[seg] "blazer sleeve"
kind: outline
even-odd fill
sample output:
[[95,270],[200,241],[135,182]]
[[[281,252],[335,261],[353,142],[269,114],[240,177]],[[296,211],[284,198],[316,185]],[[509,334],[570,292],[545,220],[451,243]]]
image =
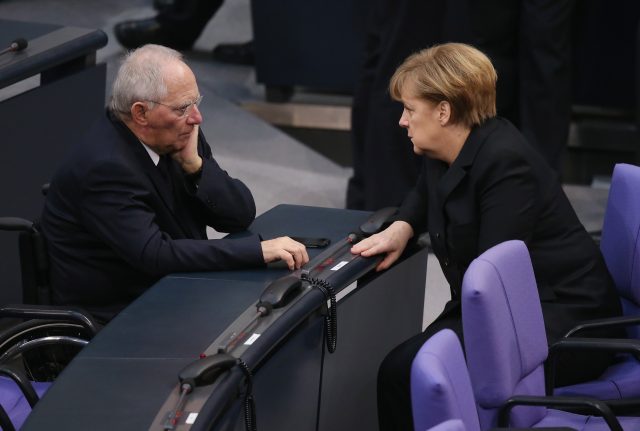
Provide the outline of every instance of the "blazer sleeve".
[[173,272],[194,271],[226,270],[264,265],[259,238],[256,234],[237,239],[200,240],[196,239],[172,239],[166,233],[162,232],[156,222],[156,213],[149,203],[152,198],[138,176],[131,172],[130,168],[112,159],[101,163],[92,168],[86,177],[81,192],[79,212],[84,226],[130,264],[151,275],[160,276]]
[[205,223],[220,232],[236,232],[244,230],[255,220],[256,210],[254,199],[248,187],[241,181],[230,176],[221,168],[213,157],[210,148],[201,131],[198,150],[203,160],[203,165],[197,188],[189,195],[198,202],[197,208],[201,211]]

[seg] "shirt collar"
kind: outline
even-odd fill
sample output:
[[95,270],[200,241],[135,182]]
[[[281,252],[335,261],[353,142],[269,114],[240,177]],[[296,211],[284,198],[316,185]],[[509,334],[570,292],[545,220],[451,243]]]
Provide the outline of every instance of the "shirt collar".
[[143,146],[147,152],[151,159],[153,163],[157,166],[159,162],[160,158],[160,156],[149,147],[140,140],[140,142]]

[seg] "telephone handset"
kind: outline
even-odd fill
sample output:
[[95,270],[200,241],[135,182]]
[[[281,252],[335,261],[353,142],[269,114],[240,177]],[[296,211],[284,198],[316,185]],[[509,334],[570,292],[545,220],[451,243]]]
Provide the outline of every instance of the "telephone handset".
[[365,237],[370,236],[382,230],[386,225],[389,221],[389,219],[397,213],[397,207],[386,207],[379,210],[374,213],[359,227],[360,231]]

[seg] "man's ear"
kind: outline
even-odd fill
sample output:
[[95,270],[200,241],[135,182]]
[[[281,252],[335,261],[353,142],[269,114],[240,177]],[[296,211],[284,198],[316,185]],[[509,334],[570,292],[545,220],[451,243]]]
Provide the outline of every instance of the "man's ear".
[[444,127],[445,126],[449,123],[451,116],[451,106],[449,102],[447,101],[441,101],[438,105],[437,107],[438,111],[438,120],[440,121],[440,125]]
[[147,126],[148,122],[146,114],[148,110],[146,103],[142,102],[135,102],[131,107],[131,117],[133,121],[137,124],[143,126]]

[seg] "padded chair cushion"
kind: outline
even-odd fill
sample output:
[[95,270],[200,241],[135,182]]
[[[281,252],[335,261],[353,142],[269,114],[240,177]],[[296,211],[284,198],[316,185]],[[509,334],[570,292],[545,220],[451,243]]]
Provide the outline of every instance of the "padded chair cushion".
[[[621,301],[624,316],[640,316],[640,199],[638,199],[638,190],[640,186],[640,167],[624,164],[617,164],[614,169],[605,215],[601,243],[601,250],[608,269],[612,276]],[[640,397],[640,362],[628,356],[623,362],[611,367],[598,379],[588,383],[555,389],[554,394],[588,395],[603,399],[617,399],[623,397]],[[628,336],[632,338],[640,338],[640,325],[627,327]]]
[[638,184],[640,184],[640,167],[624,164],[617,164],[614,169],[603,225],[603,232],[600,246],[608,268],[621,295],[636,304],[640,304],[640,199],[638,199]]
[[[544,395],[544,369],[542,365],[547,356],[547,342],[544,330],[542,313],[530,260],[525,244],[520,241],[508,241],[494,247],[481,255],[471,264],[464,277],[462,290],[463,324],[468,366],[479,410],[480,421],[483,429],[496,426],[498,407],[513,395]],[[610,429],[602,419],[538,407],[516,407],[511,412],[510,425],[516,427],[570,427],[583,431],[596,431]],[[636,417],[619,418],[624,430],[640,430],[640,418]]]
[[554,391],[554,395],[581,396],[588,394],[597,394],[597,398],[604,399],[632,398],[638,396],[640,383],[639,378],[640,362],[631,356],[627,356],[620,362],[610,367],[596,380],[566,387],[556,388]]
[[[4,377],[0,377],[0,403],[7,413],[12,421],[16,429],[20,429],[22,425],[31,411],[31,407],[16,384],[11,379]],[[52,384],[49,382],[33,382],[33,387],[40,398]]]
[[[483,428],[494,426],[496,411],[515,393],[544,393],[544,377],[542,365],[548,354],[546,336],[539,297],[529,254],[524,242],[515,240],[505,242],[488,250],[472,262],[464,276],[462,291],[463,329],[467,355],[467,361],[479,410],[480,422]],[[545,415],[545,408],[528,408],[519,426],[526,426],[526,422],[535,423]]]
[[[471,372],[477,402],[485,407],[496,407],[502,405],[521,381],[533,372],[546,358],[548,352],[541,308],[529,255],[523,241],[509,241],[487,251],[471,263],[464,277],[462,291],[463,325],[469,367],[479,369],[476,373]],[[511,291],[505,286],[519,286]],[[484,322],[477,326],[472,322]]]
[[411,370],[411,394],[414,424],[414,430],[424,430],[450,419],[461,419],[466,426],[467,431],[479,431],[480,428],[470,381],[460,343],[454,332],[450,330],[443,330],[431,337],[422,347],[414,359]]
[[458,419],[452,419],[441,423],[433,427],[428,429],[428,431],[469,431],[465,427],[463,421]]
[[[628,316],[640,316],[640,306],[637,302],[633,302],[624,297],[620,297],[621,301],[623,313],[623,315]],[[628,337],[633,338],[640,339],[640,326],[634,326],[627,328]],[[640,285],[635,288],[640,292]]]
[[[579,431],[610,431],[609,427],[601,417],[597,417],[586,415],[580,415],[557,410],[550,409],[544,419],[531,426],[536,428],[549,427],[558,427],[560,423],[564,427],[569,427]],[[636,417],[618,417],[619,422],[624,430],[636,430],[640,429],[640,418]]]

